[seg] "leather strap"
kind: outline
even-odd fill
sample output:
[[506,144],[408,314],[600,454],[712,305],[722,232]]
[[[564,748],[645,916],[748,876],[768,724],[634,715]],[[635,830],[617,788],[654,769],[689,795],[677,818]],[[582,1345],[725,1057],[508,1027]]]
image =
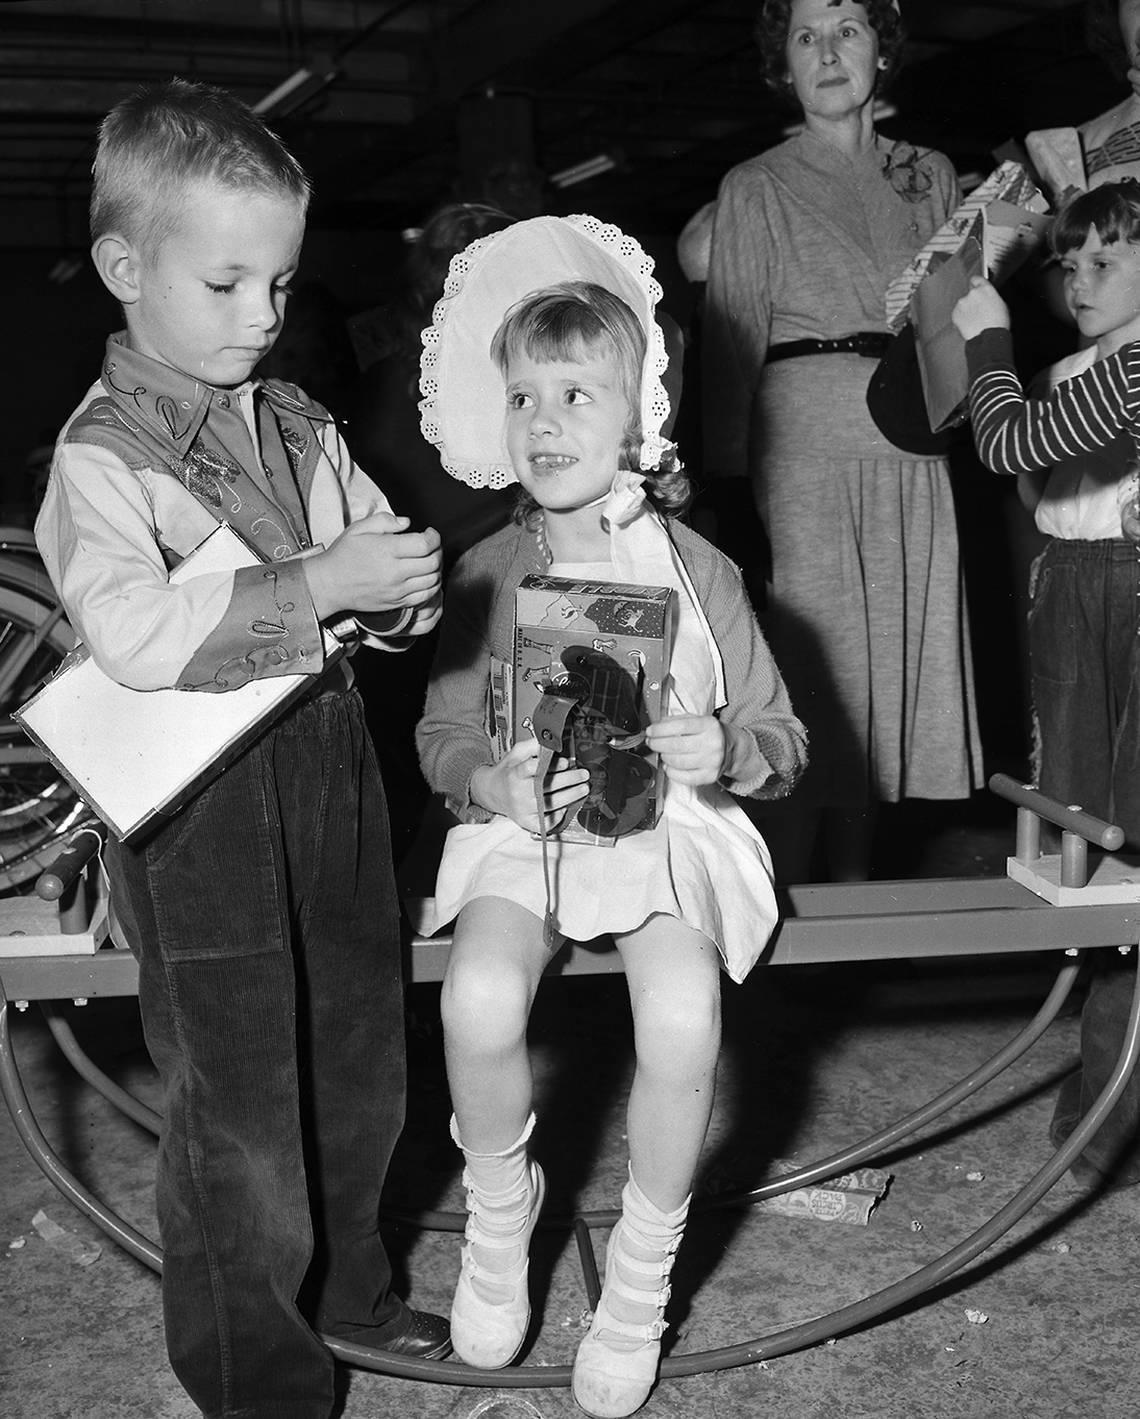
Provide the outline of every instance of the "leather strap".
[[534,777],[534,792],[542,849],[543,871],[546,896],[546,911],[544,919],[544,943],[551,952],[556,948],[558,941],[549,867],[548,846],[549,833],[546,826],[545,783],[553,758],[563,752],[567,722],[571,713],[578,705],[579,699],[547,690],[542,695],[531,716],[531,730],[540,747]]

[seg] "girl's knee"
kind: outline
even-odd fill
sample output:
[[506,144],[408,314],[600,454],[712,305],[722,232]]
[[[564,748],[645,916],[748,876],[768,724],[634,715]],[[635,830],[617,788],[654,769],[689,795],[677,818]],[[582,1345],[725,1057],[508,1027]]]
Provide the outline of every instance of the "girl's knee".
[[502,962],[471,955],[450,963],[441,989],[441,1017],[445,1032],[451,1038],[462,1037],[479,1043],[485,1048],[499,1048],[525,1034],[531,999],[531,991],[524,972],[514,969]]
[[649,1056],[673,1062],[684,1069],[693,1058],[705,1059],[720,1048],[721,1026],[719,980],[714,977],[708,983],[698,984],[689,981],[683,989],[661,987],[647,993],[634,1007],[637,1052],[640,1059]]

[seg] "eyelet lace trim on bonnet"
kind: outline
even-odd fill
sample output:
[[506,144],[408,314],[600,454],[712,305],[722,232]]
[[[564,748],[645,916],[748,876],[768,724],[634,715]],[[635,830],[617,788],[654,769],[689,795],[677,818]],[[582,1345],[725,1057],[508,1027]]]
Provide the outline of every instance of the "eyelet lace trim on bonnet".
[[[452,476],[475,488],[501,488],[517,480],[503,449],[488,450],[486,458],[464,459],[447,447],[440,412],[442,398],[438,376],[441,344],[447,337],[457,301],[472,270],[480,265],[497,242],[517,232],[521,223],[477,240],[452,258],[442,294],[433,311],[432,325],[422,332],[420,425],[424,437],[438,449],[443,467]],[[644,470],[656,469],[670,444],[660,433],[671,409],[661,377],[668,361],[662,329],[652,314],[663,293],[652,273],[655,263],[636,240],[615,227],[583,213],[559,218],[543,218],[531,220],[564,223],[591,240],[644,289],[651,318],[646,322],[644,311],[634,311],[646,329],[647,351],[641,384],[641,422],[643,433],[639,467]],[[538,263],[532,291],[563,281],[582,278],[568,266],[544,272]],[[486,350],[498,325],[486,330]],[[499,321],[506,313],[506,308],[498,313]]]

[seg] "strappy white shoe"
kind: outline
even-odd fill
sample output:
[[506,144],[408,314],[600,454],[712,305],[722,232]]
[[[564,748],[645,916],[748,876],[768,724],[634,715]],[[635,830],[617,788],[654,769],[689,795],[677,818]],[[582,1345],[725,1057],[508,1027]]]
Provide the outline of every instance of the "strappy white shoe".
[[451,1309],[451,1338],[456,1355],[471,1366],[488,1369],[502,1368],[513,1360],[523,1344],[531,1314],[528,1287],[528,1247],[545,1197],[545,1179],[540,1165],[526,1156],[526,1141],[534,1122],[532,1117],[521,1139],[500,1155],[476,1155],[464,1150],[467,1165],[463,1174],[468,1215],[459,1277]]
[[[688,1207],[688,1200],[673,1214],[663,1214],[643,1195],[631,1177],[623,1193],[623,1214],[611,1235],[607,1249],[603,1289],[588,1332],[580,1344],[573,1367],[572,1392],[576,1404],[595,1419],[623,1419],[644,1405],[658,1374],[662,1337],[667,1327],[663,1315],[670,1296],[669,1277],[683,1233]],[[624,1315],[637,1315],[637,1320],[624,1319],[613,1313],[615,1300]],[[640,1257],[635,1252],[650,1252],[654,1259]]]

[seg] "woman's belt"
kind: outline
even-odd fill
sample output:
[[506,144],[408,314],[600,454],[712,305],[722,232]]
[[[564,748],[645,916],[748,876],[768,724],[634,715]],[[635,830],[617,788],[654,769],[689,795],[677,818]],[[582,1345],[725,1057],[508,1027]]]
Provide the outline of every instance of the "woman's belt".
[[877,360],[884,355],[891,338],[888,334],[880,332],[858,332],[834,339],[804,339],[777,343],[769,346],[766,353],[766,363],[803,356],[840,353],[850,353]]

